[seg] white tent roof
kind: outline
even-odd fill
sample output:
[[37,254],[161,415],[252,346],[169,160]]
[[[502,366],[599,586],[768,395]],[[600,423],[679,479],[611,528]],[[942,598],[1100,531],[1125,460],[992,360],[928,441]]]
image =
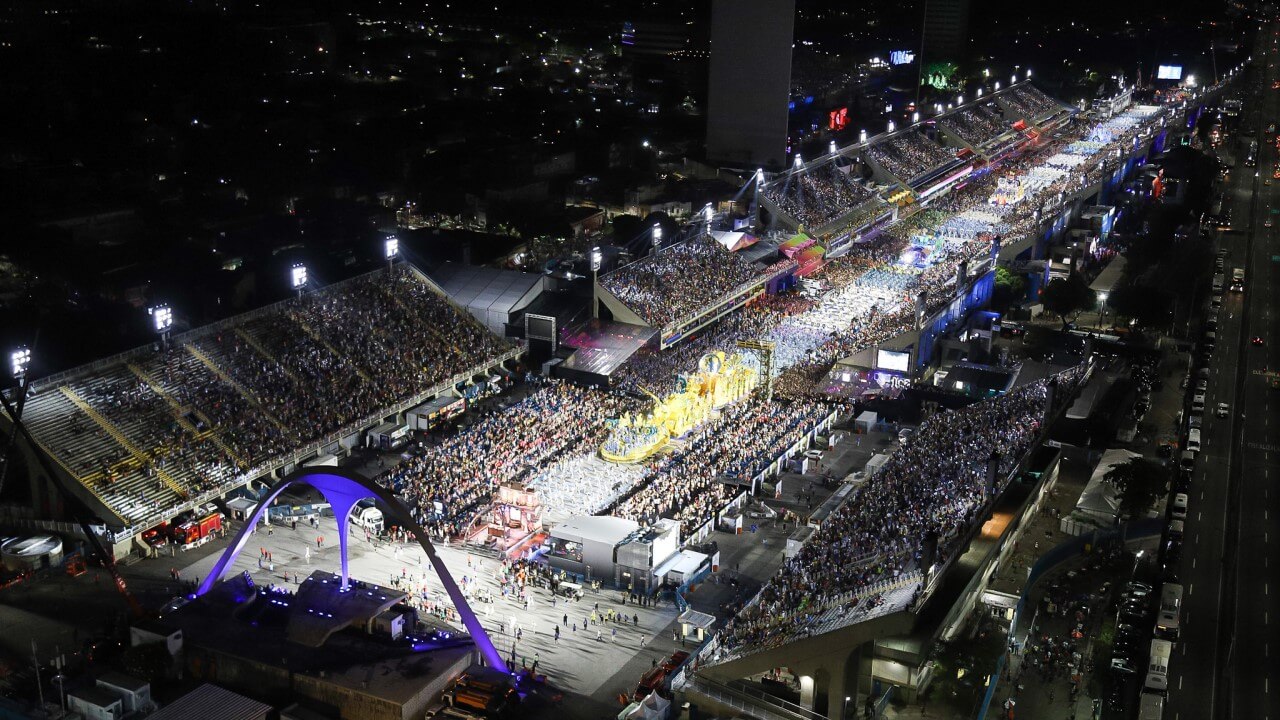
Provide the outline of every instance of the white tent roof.
[[1125,450],[1112,449],[1105,452],[1077,502],[1076,510],[1100,519],[1114,522],[1119,514],[1119,492],[1115,485],[1105,481],[1105,476],[1116,465],[1123,464],[1141,455]]

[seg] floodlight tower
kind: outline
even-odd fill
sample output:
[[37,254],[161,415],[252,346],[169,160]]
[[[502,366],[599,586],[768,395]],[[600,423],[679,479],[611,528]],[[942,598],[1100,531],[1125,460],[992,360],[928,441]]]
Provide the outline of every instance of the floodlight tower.
[[597,321],[599,317],[598,273],[602,266],[603,255],[600,248],[597,246],[592,248],[590,255],[590,262],[593,275],[593,285],[592,292],[593,296],[592,311],[592,317]]
[[162,349],[167,350],[168,348],[170,332],[173,322],[173,316],[171,308],[166,304],[161,303],[148,309],[148,313],[152,316],[153,326],[160,337]]
[[652,255],[655,255],[659,253],[662,245],[663,232],[661,226],[655,223],[651,230]]
[[308,272],[306,266],[301,263],[295,263],[291,269],[290,276],[292,289],[296,291],[299,299],[300,299],[308,283]]
[[384,256],[387,261],[389,275],[392,269],[395,260],[399,255],[399,245],[398,238],[391,236],[384,241]]
[[13,447],[28,393],[29,383],[28,372],[31,364],[32,354],[30,348],[24,345],[10,352],[11,370],[12,375],[18,382],[18,396],[13,411],[12,423],[6,444],[3,458],[4,462],[0,466],[0,492],[3,489],[9,466]]

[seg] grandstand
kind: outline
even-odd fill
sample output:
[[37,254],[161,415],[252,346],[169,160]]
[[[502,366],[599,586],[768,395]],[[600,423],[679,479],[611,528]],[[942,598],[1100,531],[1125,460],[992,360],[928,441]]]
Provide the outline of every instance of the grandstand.
[[1001,115],[1000,110],[989,102],[963,106],[940,116],[938,121],[940,126],[976,150],[983,151],[997,143],[1007,134],[1012,133],[1012,120],[1007,120]]
[[890,135],[886,138],[872,144],[867,150],[867,156],[899,180],[909,184],[913,181],[942,171],[957,164],[957,155],[955,150],[947,148],[925,135],[912,129],[908,129]]
[[797,227],[819,234],[828,228],[841,223],[847,216],[872,212],[876,208],[885,206],[883,200],[869,187],[855,178],[834,160],[826,160],[787,172],[762,188],[761,197],[767,206],[777,214],[792,219]]
[[522,350],[487,332],[413,267],[401,264],[391,271],[381,270],[284,302],[175,337],[166,351],[142,348],[33,382],[23,418],[40,448],[85,491],[82,498],[107,523],[118,540],[272,472],[315,455],[345,438],[352,445],[362,429],[445,391],[517,356]]
[[747,260],[742,254],[729,251],[710,235],[697,235],[599,277],[597,289],[601,301],[620,322],[660,329],[663,348],[676,343],[684,336],[736,309],[764,292],[768,281],[795,270],[796,262],[788,260],[767,264]]
[[1065,107],[1028,82],[1011,87],[1005,92],[999,94],[995,97],[1003,106],[1012,111],[1012,116],[1016,119],[1020,119],[1029,124],[1038,124],[1042,119],[1064,111]]

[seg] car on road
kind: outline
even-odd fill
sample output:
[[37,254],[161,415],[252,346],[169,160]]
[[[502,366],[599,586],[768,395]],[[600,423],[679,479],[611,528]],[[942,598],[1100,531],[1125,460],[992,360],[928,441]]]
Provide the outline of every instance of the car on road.
[[1119,658],[1112,659],[1111,666],[1111,671],[1122,674],[1129,675],[1136,673],[1136,669],[1126,660]]
[[1264,346],[1264,339],[1260,336],[1254,336],[1251,341],[1254,346]]
[[1204,393],[1198,393],[1193,395],[1192,404],[1192,412],[1204,412],[1206,400]]
[[1224,418],[1228,417],[1229,413],[1229,407],[1227,403],[1219,402],[1216,407],[1216,416],[1219,418]]

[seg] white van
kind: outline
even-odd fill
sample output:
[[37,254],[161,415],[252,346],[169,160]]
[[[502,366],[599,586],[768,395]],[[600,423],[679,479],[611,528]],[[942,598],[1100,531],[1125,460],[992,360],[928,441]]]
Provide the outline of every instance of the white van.
[[1174,496],[1173,503],[1172,518],[1179,520],[1185,520],[1187,515],[1188,497],[1187,493],[1179,493]]
[[1193,427],[1188,431],[1188,437],[1186,447],[1187,451],[1198,452],[1201,450],[1201,432],[1199,428]]

